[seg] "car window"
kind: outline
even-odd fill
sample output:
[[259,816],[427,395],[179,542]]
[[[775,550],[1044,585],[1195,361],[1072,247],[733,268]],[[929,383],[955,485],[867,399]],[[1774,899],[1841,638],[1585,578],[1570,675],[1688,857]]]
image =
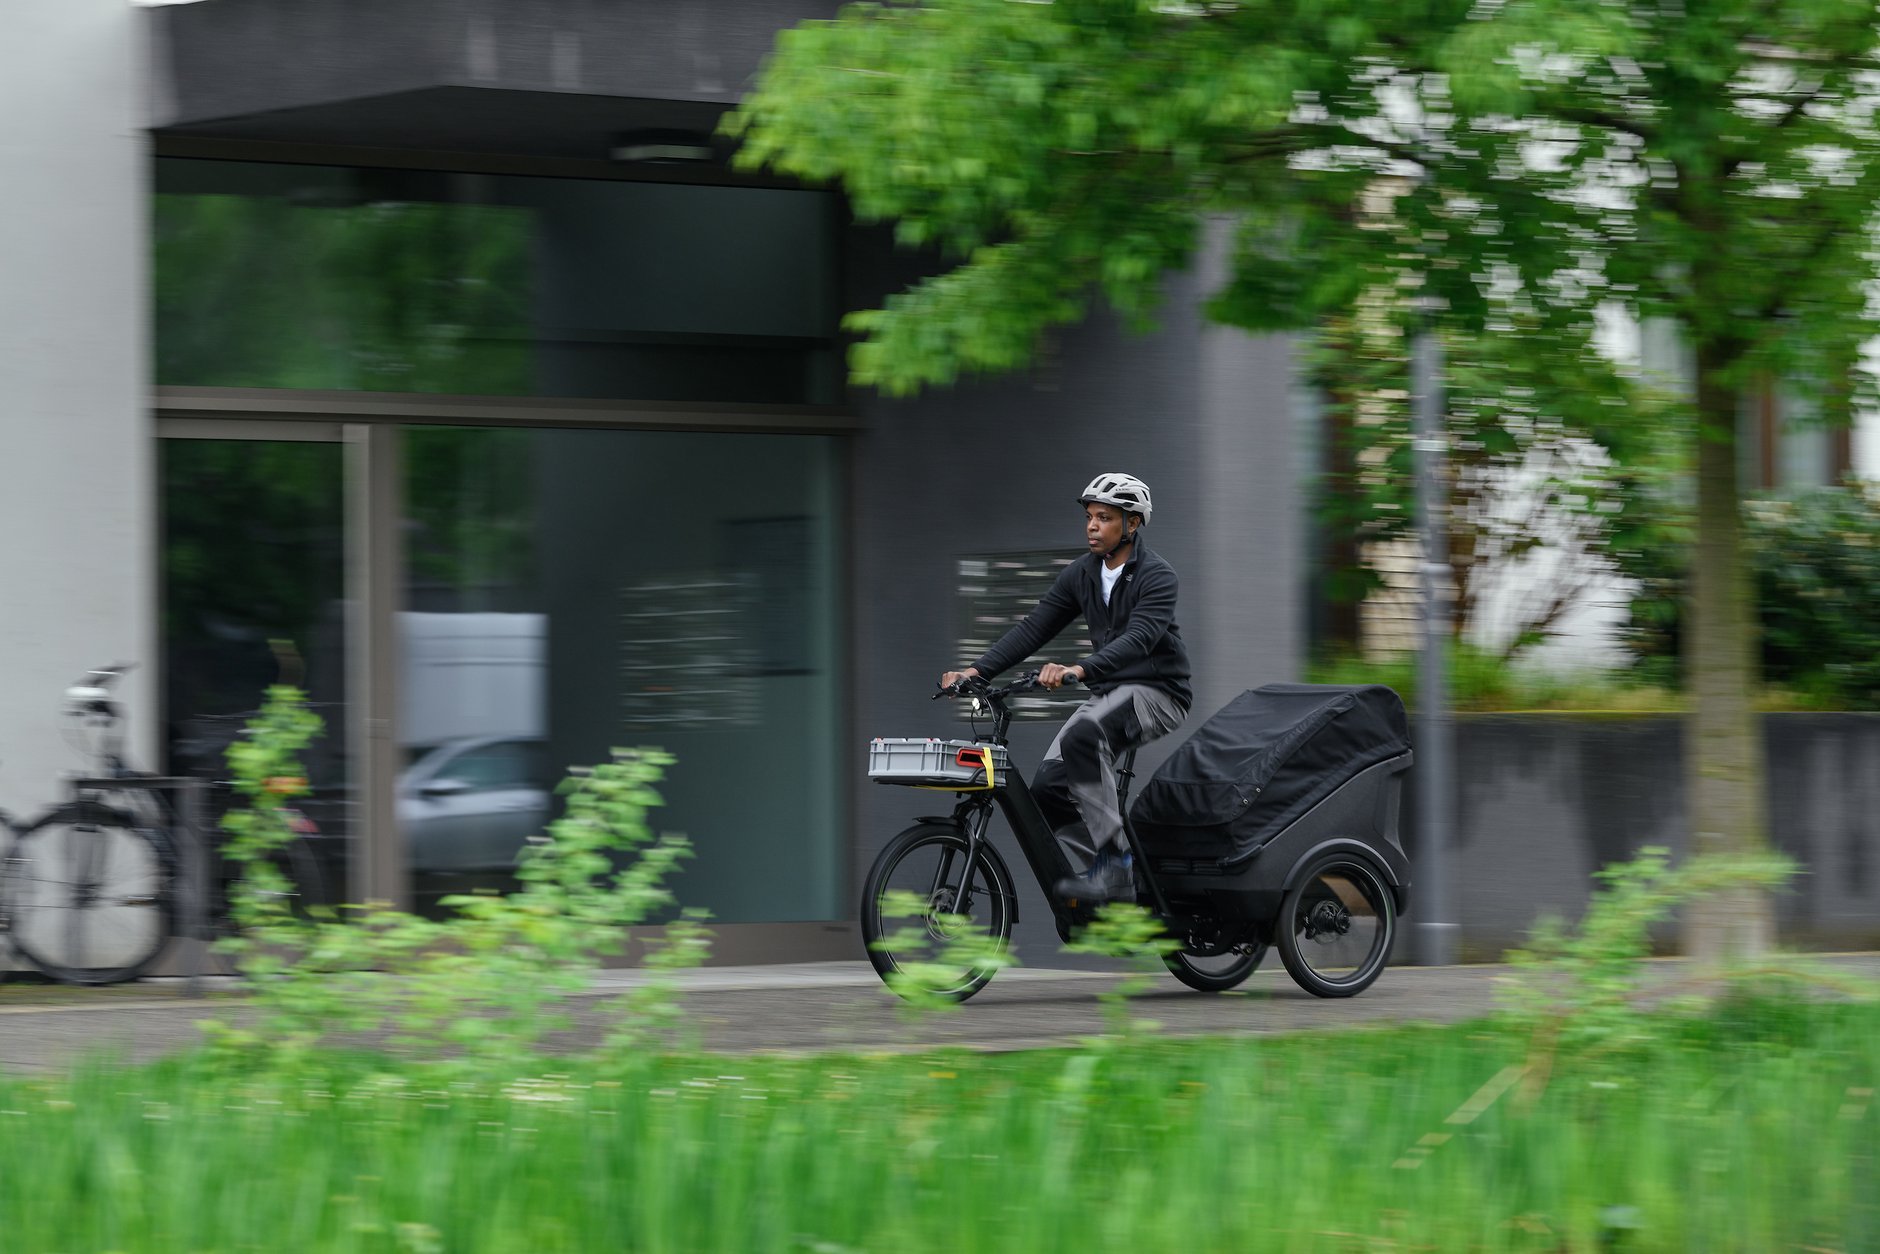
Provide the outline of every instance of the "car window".
[[488,790],[527,787],[532,783],[532,751],[521,742],[503,742],[484,746],[461,754],[444,765],[437,774],[437,779],[460,781],[477,790]]

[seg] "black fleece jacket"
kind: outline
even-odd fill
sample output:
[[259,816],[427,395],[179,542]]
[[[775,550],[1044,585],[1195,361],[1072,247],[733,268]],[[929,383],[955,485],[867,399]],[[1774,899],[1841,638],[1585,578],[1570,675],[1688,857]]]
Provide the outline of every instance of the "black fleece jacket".
[[1123,684],[1140,683],[1163,689],[1186,706],[1192,702],[1190,661],[1174,618],[1179,581],[1173,568],[1138,540],[1133,543],[1107,607],[1102,596],[1101,557],[1088,552],[1065,568],[1028,616],[1004,635],[971,666],[988,679],[1039,650],[1081,613],[1087,622],[1095,652],[1080,661],[1088,687],[1100,694]]

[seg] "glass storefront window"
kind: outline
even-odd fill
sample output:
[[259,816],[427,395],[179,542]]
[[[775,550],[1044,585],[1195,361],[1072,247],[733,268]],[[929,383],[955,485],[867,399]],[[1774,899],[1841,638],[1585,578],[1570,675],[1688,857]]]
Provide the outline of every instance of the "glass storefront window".
[[157,380],[160,384],[829,405],[839,399],[834,195],[809,191],[164,158],[157,160],[153,231]]
[[676,754],[655,824],[688,835],[696,851],[674,884],[679,900],[732,924],[841,918],[843,845],[837,799],[837,442],[833,437],[624,431],[411,427],[405,429],[405,588],[397,726],[407,765],[397,784],[396,808],[420,907],[445,894],[508,886],[517,851],[554,813],[554,786],[569,767],[603,761],[615,746],[658,745]]

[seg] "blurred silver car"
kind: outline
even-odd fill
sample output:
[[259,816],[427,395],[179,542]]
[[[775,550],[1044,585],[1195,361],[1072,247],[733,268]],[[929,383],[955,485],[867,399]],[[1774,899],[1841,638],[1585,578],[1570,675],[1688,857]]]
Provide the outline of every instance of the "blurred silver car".
[[526,738],[476,737],[450,740],[422,752],[399,778],[396,793],[397,815],[414,873],[503,871],[511,869],[529,837],[541,833],[549,817],[552,793],[545,783],[543,742]]

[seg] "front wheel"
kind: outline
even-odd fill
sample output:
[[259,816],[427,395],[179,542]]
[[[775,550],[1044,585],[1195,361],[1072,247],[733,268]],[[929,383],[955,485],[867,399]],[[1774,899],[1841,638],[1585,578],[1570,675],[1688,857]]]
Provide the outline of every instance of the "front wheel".
[[1312,861],[1284,898],[1275,930],[1277,944],[1286,969],[1300,987],[1318,997],[1350,997],[1370,986],[1385,967],[1394,940],[1395,908],[1391,890],[1370,860],[1353,853],[1335,850]]
[[991,846],[983,841],[967,867],[968,840],[959,827],[931,822],[911,828],[897,836],[877,857],[866,879],[859,913],[870,962],[893,991],[912,1001],[924,996],[958,1003],[972,996],[995,975],[1012,932],[1016,900],[1010,873]]
[[68,808],[48,816],[24,835],[8,859],[4,890],[7,929],[18,953],[47,976],[65,983],[96,985],[126,981],[140,975],[164,948],[172,932],[172,865],[159,836],[118,812],[88,806]]

